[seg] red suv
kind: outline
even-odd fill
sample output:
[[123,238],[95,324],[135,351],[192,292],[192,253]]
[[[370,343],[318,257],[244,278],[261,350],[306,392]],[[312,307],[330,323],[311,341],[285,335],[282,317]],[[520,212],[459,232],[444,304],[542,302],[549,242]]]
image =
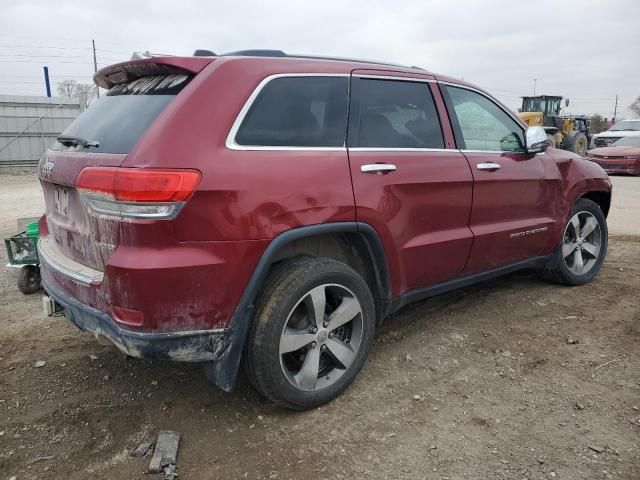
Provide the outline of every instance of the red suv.
[[241,360],[252,386],[281,407],[308,409],[333,399],[353,382],[365,360],[377,325],[407,303],[523,268],[535,268],[550,280],[571,285],[587,283],[598,273],[606,253],[611,184],[601,167],[570,152],[548,149],[544,129],[525,126],[514,113],[481,89],[460,81],[414,68],[353,60],[292,56],[276,51],[252,51],[205,57],[158,57],[122,63],[99,70],[94,81],[108,92],[69,126],[40,161],[39,173],[47,203],[39,246],[47,313],[63,312],[70,322],[132,356],[204,363],[208,377],[225,391],[233,387]]

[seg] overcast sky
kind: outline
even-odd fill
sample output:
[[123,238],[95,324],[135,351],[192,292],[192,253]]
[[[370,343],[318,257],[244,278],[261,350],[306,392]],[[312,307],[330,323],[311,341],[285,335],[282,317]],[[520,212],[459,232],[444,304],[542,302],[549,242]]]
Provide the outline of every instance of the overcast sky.
[[0,94],[44,94],[42,66],[48,64],[54,83],[69,78],[90,83],[93,67],[90,41],[95,38],[99,67],[127,59],[134,50],[189,55],[198,47],[220,52],[251,48],[273,48],[292,53],[309,53],[382,60],[390,62],[421,66],[429,70],[464,79],[488,89],[513,109],[520,104],[519,96],[532,94],[534,81],[537,77],[537,93],[560,95],[571,98],[569,113],[613,115],[615,96],[619,95],[619,117],[632,115],[626,108],[640,93],[640,0],[613,0],[607,1],[571,0],[546,1],[496,0],[413,0],[390,2],[358,0],[325,0],[320,2],[245,0],[222,1],[168,0],[139,1],[129,0],[90,1],[38,0],[18,1],[0,0]]

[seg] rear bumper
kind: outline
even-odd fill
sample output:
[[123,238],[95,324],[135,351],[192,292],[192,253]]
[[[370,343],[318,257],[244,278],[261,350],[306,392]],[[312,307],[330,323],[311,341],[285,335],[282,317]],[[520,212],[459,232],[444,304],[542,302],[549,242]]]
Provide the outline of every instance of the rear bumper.
[[104,273],[81,264],[64,255],[57,245],[54,239],[48,235],[39,239],[37,247],[40,260],[44,263],[48,264],[53,270],[72,279],[82,285],[89,285],[102,282],[104,277]]
[[43,286],[48,295],[64,309],[65,317],[78,328],[94,335],[100,342],[109,341],[126,354],[134,357],[146,359],[158,359],[188,362],[195,362],[216,361],[222,357],[226,349],[226,329],[220,329],[163,333],[144,333],[128,331],[119,327],[109,315],[82,303],[65,294],[50,283],[43,280]]

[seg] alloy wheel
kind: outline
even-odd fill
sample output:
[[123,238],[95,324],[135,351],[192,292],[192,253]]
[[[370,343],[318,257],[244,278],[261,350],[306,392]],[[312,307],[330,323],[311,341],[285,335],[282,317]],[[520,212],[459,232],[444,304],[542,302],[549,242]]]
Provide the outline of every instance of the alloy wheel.
[[281,334],[279,347],[280,363],[284,375],[293,386],[303,391],[316,391],[333,385],[348,369],[355,359],[363,340],[363,322],[361,305],[353,293],[345,287],[337,284],[323,284],[312,289],[301,298],[289,313]]
[[601,252],[602,246],[602,230],[598,221],[594,215],[586,211],[580,211],[571,218],[565,229],[564,238],[562,246],[562,254],[565,264],[571,273],[578,275],[583,275],[589,272],[596,264]]

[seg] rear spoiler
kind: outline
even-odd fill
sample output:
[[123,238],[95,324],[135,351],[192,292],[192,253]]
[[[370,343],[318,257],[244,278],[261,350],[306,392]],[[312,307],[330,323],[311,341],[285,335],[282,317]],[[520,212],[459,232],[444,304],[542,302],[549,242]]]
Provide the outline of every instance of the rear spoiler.
[[153,57],[137,60],[133,60],[116,64],[103,68],[94,74],[94,80],[95,84],[107,90],[118,84],[128,83],[138,78],[153,75],[186,74],[197,74],[216,58],[209,57]]

